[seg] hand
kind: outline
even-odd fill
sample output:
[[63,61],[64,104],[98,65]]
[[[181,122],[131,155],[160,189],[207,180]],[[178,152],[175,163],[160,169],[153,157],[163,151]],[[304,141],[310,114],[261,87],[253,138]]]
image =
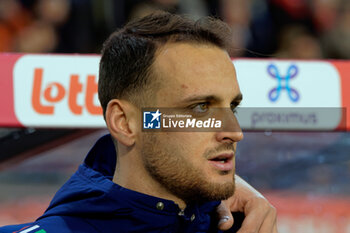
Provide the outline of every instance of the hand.
[[237,233],[277,233],[277,225],[276,221],[277,217],[276,209],[256,190],[241,178],[236,175],[236,189],[234,195],[228,199],[221,202],[221,204],[217,207],[217,211],[220,220],[218,226],[219,229],[224,231],[229,229],[233,226],[234,220],[232,216],[231,212],[242,212],[245,214],[245,218],[240,229]]

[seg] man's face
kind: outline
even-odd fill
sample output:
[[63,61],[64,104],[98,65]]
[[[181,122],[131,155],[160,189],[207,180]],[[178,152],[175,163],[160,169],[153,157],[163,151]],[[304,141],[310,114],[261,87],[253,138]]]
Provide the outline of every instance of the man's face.
[[[141,147],[142,159],[147,170],[152,177],[169,191],[186,202],[196,200],[218,200],[225,199],[232,195],[234,191],[235,155],[236,143],[243,138],[241,130],[232,111],[226,124],[230,124],[231,132],[167,132],[153,133],[143,132]],[[228,109],[237,106],[242,97],[237,81],[234,67],[227,53],[218,47],[207,45],[197,45],[186,43],[169,43],[159,50],[154,63],[153,70],[160,83],[160,87],[156,92],[156,96],[153,107],[160,107],[186,109],[196,112],[204,112],[216,108],[224,108]]]

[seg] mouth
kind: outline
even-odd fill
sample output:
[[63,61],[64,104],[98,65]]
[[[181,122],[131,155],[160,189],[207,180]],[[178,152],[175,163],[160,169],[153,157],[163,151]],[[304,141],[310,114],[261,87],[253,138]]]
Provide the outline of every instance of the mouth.
[[209,163],[217,169],[221,171],[229,171],[233,170],[233,157],[234,159],[233,153],[224,153],[226,154],[221,154],[209,159],[208,158]]

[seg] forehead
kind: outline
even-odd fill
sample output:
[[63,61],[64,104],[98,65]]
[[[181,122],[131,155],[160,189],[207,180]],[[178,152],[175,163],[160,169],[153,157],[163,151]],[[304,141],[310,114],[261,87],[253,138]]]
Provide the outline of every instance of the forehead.
[[193,94],[210,95],[215,95],[219,97],[224,97],[231,98],[240,93],[239,87],[237,82],[235,70],[231,60],[227,52],[213,45],[199,45],[187,43],[170,43],[161,48],[158,52],[153,67],[158,80],[160,80],[161,86],[158,91],[158,97],[167,97],[169,99],[189,96]]

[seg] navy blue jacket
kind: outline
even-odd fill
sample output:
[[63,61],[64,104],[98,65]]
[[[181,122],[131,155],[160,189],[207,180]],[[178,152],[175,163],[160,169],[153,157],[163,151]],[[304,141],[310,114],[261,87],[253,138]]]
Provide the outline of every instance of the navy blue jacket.
[[112,182],[116,161],[116,154],[110,135],[106,135],[97,141],[97,142],[88,154],[84,162],[77,171],[61,188],[54,197],[45,213],[34,222],[25,224],[10,226],[0,227],[0,233],[91,233],[148,232],[221,232],[216,229],[217,223],[212,216],[215,214],[215,209],[219,202],[196,203],[189,204],[183,213],[173,201],[158,198],[133,191],[122,187]]

